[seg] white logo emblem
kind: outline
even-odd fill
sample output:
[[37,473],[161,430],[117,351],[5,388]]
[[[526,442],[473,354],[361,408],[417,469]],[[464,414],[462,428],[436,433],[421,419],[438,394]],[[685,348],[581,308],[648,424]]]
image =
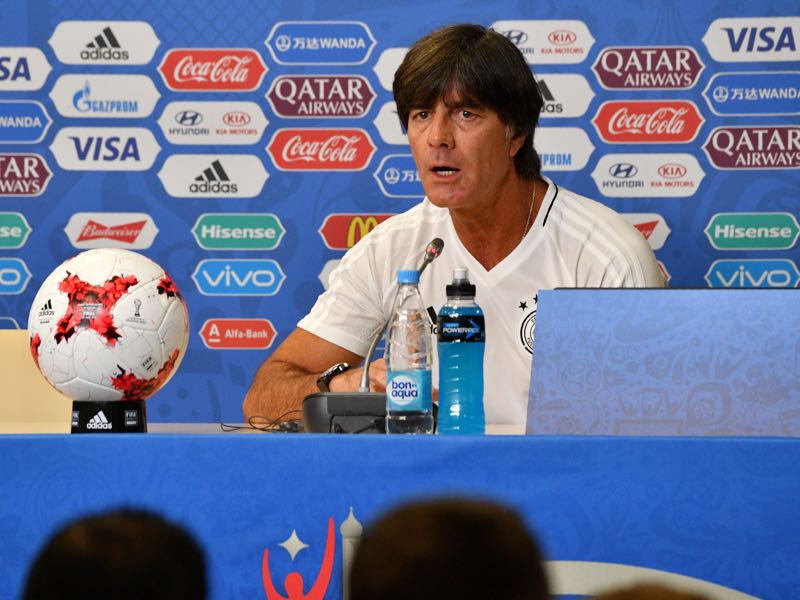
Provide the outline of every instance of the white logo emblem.
[[0,47],[0,91],[29,91],[41,89],[50,71],[51,67],[42,51],[33,47]]
[[70,241],[74,247],[83,249],[96,248],[112,248],[145,249],[151,246],[159,230],[156,226],[151,216],[145,213],[107,212],[80,212],[72,215],[64,230]]
[[575,74],[547,74],[538,78],[538,84],[544,103],[541,115],[542,118],[570,118],[579,117],[585,114],[592,99],[595,95],[584,76]]
[[87,422],[86,427],[88,429],[110,430],[114,428],[111,423],[110,423],[102,410],[101,410]]
[[373,69],[377,76],[382,86],[385,90],[391,91],[396,70],[400,65],[409,49],[404,47],[402,48],[389,48],[383,51]]
[[66,117],[136,118],[150,116],[160,95],[150,78],[143,75],[98,75],[94,74],[76,75],[59,76],[51,92],[50,96],[60,114]]
[[796,61],[800,60],[800,50],[797,45],[800,41],[800,17],[783,17],[761,18],[744,17],[746,18],[720,18],[712,22],[702,40],[714,60],[721,62],[737,62]]
[[169,195],[180,198],[248,198],[258,196],[269,175],[258,157],[249,155],[179,154],[168,157],[158,175]]
[[150,168],[160,150],[159,146],[150,130],[142,128],[110,127],[66,127],[59,131],[50,147],[59,165],[65,170],[96,171],[142,171]]
[[59,60],[66,64],[129,65],[144,65],[151,61],[160,42],[150,24],[143,21],[66,21],[58,24],[49,42]]
[[171,143],[189,145],[245,145],[257,143],[261,138],[269,122],[260,107],[255,102],[220,102],[194,101],[192,102],[172,102],[167,105],[158,122],[163,134]]
[[382,106],[377,116],[373,122],[384,142],[397,145],[408,145],[408,140],[406,133],[403,129],[398,115],[395,102],[388,102]]
[[642,198],[665,197],[690,197],[695,193],[705,174],[695,157],[687,153],[633,153],[629,154],[608,154],[601,157],[591,175],[601,193],[608,197],[637,197]]
[[534,141],[535,147],[541,158],[543,171],[572,171],[579,170],[585,167],[594,149],[594,146],[583,129],[571,127],[538,127],[535,132]]
[[491,28],[504,35],[516,45],[525,57],[529,64],[576,64],[584,61],[595,41],[587,27],[582,21],[572,20],[506,20],[495,22]]

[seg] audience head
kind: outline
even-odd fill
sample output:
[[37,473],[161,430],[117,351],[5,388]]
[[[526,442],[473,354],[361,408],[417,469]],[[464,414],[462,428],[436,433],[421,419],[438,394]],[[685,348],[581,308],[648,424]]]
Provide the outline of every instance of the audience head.
[[36,559],[29,572],[23,600],[97,599],[134,600],[203,600],[206,596],[205,560],[203,552],[194,539],[182,528],[154,514],[139,510],[123,509],[117,511],[93,515],[76,520],[57,532],[47,543]]
[[548,585],[539,548],[520,517],[510,509],[492,502],[463,499],[443,499],[415,502],[392,510],[367,529],[358,548],[351,573],[351,600],[487,600],[535,600],[548,598]]

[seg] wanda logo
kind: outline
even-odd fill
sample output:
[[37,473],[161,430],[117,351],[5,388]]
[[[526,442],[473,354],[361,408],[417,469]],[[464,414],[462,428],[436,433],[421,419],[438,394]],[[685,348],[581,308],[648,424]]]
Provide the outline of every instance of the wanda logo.
[[548,36],[548,41],[552,44],[559,46],[565,46],[570,45],[576,42],[577,36],[574,32],[567,30],[554,30]]
[[608,101],[602,104],[594,118],[593,122],[601,138],[606,142],[627,143],[687,143],[695,138],[704,120],[693,101]]
[[658,173],[661,177],[669,179],[675,179],[680,178],[686,175],[687,169],[682,165],[675,163],[668,163],[660,166],[658,169]]
[[363,170],[367,165],[376,148],[366,131],[359,129],[280,129],[273,137],[267,149],[275,164],[280,170],[337,170],[352,171]]
[[260,84],[267,70],[259,54],[251,49],[173,49],[166,54],[158,69],[168,88],[179,91],[248,91],[256,89]]

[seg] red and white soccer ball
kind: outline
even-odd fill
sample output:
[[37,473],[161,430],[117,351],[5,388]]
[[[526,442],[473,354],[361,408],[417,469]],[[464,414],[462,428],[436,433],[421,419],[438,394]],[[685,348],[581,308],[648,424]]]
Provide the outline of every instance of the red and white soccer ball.
[[166,383],[179,366],[188,342],[188,315],[185,303],[172,280],[159,265],[142,255],[122,249],[94,249],[83,252],[59,265],[43,282],[33,302],[28,321],[31,354],[40,371],[52,386],[73,400],[91,401],[144,400]]

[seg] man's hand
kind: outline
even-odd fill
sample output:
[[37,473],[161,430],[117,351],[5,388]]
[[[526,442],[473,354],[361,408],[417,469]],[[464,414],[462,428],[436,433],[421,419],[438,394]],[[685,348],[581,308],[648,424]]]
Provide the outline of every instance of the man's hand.
[[[332,392],[347,392],[358,391],[360,386],[364,368],[360,367],[353,368],[333,378],[330,382],[329,387]],[[369,371],[369,390],[375,392],[381,392],[385,391],[386,385],[386,367],[384,359],[378,359],[370,364]]]

